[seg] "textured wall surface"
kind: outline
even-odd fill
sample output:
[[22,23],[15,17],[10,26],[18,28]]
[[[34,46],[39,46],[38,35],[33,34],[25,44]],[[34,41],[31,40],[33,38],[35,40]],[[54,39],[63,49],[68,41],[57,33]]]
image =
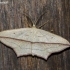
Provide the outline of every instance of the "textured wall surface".
[[[33,22],[36,22],[37,20],[44,11],[48,12],[46,13],[45,14],[42,18],[37,25],[37,27],[38,27],[43,24],[47,22],[48,20],[48,23],[44,25],[41,29],[46,30],[53,33],[57,34],[65,38],[70,42],[70,0],[0,0],[1,3],[1,1],[3,2],[8,1],[8,4],[1,4],[0,2],[0,31],[6,30],[19,28],[24,27],[22,28],[27,27],[30,25],[31,25],[29,21],[29,19],[28,21],[25,15],[23,15],[23,13],[27,13],[29,15]],[[49,57],[47,61],[41,58],[34,56],[35,57],[29,56],[24,56],[17,58],[17,57],[14,51],[10,48],[1,43],[0,44],[0,70],[70,70],[70,48],[69,48],[64,51],[59,53],[53,54]]]

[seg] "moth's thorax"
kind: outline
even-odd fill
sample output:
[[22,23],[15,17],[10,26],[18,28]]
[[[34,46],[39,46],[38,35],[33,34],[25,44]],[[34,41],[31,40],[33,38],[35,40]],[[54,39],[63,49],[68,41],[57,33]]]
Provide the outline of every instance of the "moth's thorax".
[[35,24],[33,24],[32,28],[36,28]]

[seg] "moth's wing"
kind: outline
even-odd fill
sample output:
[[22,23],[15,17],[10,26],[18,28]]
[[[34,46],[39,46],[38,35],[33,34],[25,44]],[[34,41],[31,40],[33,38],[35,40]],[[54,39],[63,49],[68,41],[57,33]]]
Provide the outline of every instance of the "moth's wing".
[[38,40],[38,37],[40,42],[51,43],[58,43],[65,44],[69,44],[69,42],[65,39],[62,37],[55,34],[51,33],[47,31],[38,29],[38,32],[36,33],[37,37]]
[[[37,31],[37,29],[34,29],[34,28],[20,28],[20,29],[12,29],[12,30],[6,30],[6,31],[2,31],[2,32],[0,32],[0,37],[9,37],[9,38],[15,38],[15,39],[26,40],[26,41],[34,42],[37,41],[37,39],[33,37],[35,35],[35,33],[33,33]],[[36,30],[36,31],[35,31]]]
[[[30,54],[39,56],[45,59],[47,59],[49,55],[55,52],[58,52],[64,49],[69,47],[69,42],[65,39],[61,37],[56,35],[43,30],[38,29],[34,28],[26,28],[22,29],[19,29],[11,30],[0,32],[0,41],[14,49],[15,53],[16,51],[17,56],[27,55]],[[58,44],[59,43],[61,44]]]
[[50,44],[42,43],[35,43],[33,44],[32,45],[32,54],[34,54],[43,58],[47,60],[48,56],[53,53],[62,51],[63,50],[67,48],[68,47],[70,46],[68,45],[58,44],[54,44],[48,43]]
[[36,55],[43,58],[47,60],[48,56],[53,53],[56,52],[62,51],[63,50],[68,47],[70,46],[66,45],[58,44],[53,44],[39,43],[33,43],[20,40],[13,39],[9,38],[0,38],[1,42],[2,42],[11,48],[15,51],[18,57],[24,55],[30,55],[28,54]]
[[0,38],[0,41],[9,47],[13,49],[16,53],[18,57],[23,55],[27,55],[32,53],[31,50],[31,43],[30,42],[26,42],[21,40],[19,40],[8,38]]
[[65,39],[59,36],[44,30],[39,29],[35,28],[22,28],[20,29],[16,29],[4,31],[0,32],[0,37],[8,37],[18,39],[24,40],[32,42],[39,42],[52,43],[56,43],[69,44],[69,42]]
[[2,31],[0,33],[0,37],[7,37],[14,38],[19,39],[17,38],[23,39],[23,36],[27,37],[26,36],[26,34],[30,32],[30,28],[22,28],[18,29],[15,29]]
[[65,39],[59,36],[54,34],[47,31],[42,30],[38,29],[38,31],[35,36],[37,37],[35,37],[37,41],[36,42],[38,43],[33,43],[32,46],[32,53],[41,57],[45,59],[47,59],[50,54],[57,52],[59,52],[69,47],[70,47],[70,43]]

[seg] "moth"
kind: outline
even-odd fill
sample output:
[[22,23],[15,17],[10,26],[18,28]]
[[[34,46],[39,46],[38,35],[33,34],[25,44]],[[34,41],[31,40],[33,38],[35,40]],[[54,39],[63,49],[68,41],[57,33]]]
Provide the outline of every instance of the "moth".
[[[25,55],[33,55],[34,56],[35,55],[39,57],[41,57],[47,60],[48,56],[53,53],[62,51],[63,50],[69,47],[70,47],[70,43],[65,39],[60,36],[54,34],[44,30],[36,28],[35,24],[32,22],[33,26],[34,27],[29,28],[25,28],[15,29],[3,31],[0,32],[0,42],[4,43],[6,45],[11,48],[16,52],[18,58],[19,57]],[[30,19],[27,15],[26,17]]]

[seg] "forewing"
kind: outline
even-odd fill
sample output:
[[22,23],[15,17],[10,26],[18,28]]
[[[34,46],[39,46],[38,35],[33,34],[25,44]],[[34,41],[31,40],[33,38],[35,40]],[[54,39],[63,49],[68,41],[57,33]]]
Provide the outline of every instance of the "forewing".
[[39,37],[40,42],[53,43],[60,43],[65,44],[69,44],[69,42],[65,39],[62,37],[55,34],[51,33],[47,31],[38,29],[38,32],[36,33],[37,37],[37,40]]
[[69,42],[65,39],[59,36],[44,30],[39,29],[35,28],[20,28],[22,29],[18,29],[8,30],[0,32],[0,37],[6,37],[18,39],[24,40],[32,42],[39,42],[52,43],[56,43],[69,44]]
[[32,28],[22,28],[18,29],[8,30],[0,32],[0,39],[2,37],[6,37],[18,39],[29,41],[33,42],[34,40],[33,35],[34,37],[34,33],[32,32],[34,32]]

